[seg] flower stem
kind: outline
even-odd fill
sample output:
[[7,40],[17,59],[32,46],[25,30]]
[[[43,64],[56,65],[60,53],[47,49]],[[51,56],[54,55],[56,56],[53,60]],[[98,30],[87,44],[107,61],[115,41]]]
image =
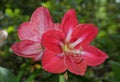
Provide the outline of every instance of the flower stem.
[[64,74],[60,74],[59,77],[59,82],[68,82],[68,75],[66,71]]
[[63,74],[61,75],[59,75],[59,82],[65,82],[65,78]]

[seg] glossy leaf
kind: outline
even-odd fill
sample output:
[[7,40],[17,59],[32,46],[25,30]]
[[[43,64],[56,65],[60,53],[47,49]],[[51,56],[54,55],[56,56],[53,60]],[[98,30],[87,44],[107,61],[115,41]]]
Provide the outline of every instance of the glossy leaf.
[[16,78],[12,72],[5,68],[1,67],[0,68],[0,82],[18,82]]

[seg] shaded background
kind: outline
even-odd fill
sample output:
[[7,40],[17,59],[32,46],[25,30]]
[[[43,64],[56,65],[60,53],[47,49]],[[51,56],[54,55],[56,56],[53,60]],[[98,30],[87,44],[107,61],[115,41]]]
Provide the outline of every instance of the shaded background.
[[[0,67],[3,67],[9,69],[15,76],[19,82],[58,82],[58,75],[52,74],[42,70],[41,65],[39,62],[34,62],[30,59],[28,59],[16,56],[11,50],[10,47],[14,43],[19,41],[17,34],[17,30],[19,25],[25,21],[29,21],[30,17],[35,9],[40,6],[44,6],[48,8],[52,16],[54,22],[60,22],[64,14],[67,10],[72,8],[76,10],[77,17],[80,23],[93,23],[97,26],[99,27],[99,33],[95,40],[91,44],[95,46],[106,52],[109,56],[109,60],[108,58],[105,63],[99,66],[95,67],[88,67],[86,74],[83,76],[79,76],[72,74],[68,72],[69,76],[69,82],[120,82],[120,31],[120,0],[0,0],[0,29],[5,30],[8,34],[8,35],[7,39],[1,40],[0,45]],[[1,73],[0,77],[2,77]],[[8,81],[4,81],[2,82],[6,82]],[[1,33],[0,36],[2,35]]]

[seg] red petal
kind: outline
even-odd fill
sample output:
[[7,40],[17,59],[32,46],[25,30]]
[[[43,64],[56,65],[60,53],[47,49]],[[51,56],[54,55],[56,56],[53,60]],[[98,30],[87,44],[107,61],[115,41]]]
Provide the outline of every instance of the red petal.
[[42,34],[47,31],[54,28],[51,16],[48,9],[44,7],[40,7],[38,8],[34,11],[32,15],[31,20],[30,22],[34,25],[34,29],[40,33],[38,34]]
[[96,36],[98,32],[98,29],[95,25],[91,24],[81,24],[79,25],[73,30],[71,42],[72,42],[71,45],[71,47],[74,47],[78,45],[78,44],[83,45],[81,44],[85,44],[85,45],[90,43]]
[[82,57],[84,61],[85,61],[87,65],[92,66],[96,66],[103,63],[106,59],[107,58],[108,58],[107,54],[96,48],[92,46],[84,46],[82,51],[81,54]]
[[40,42],[41,36],[41,35],[36,32],[38,31],[34,31],[32,27],[34,26],[29,22],[24,22],[24,23],[20,25],[18,31],[18,35],[20,39],[21,40],[25,40],[38,41]]
[[20,56],[28,58],[32,58],[38,56],[41,52],[42,54],[43,50],[40,44],[41,43],[35,43],[37,42],[26,40],[22,40],[24,41],[16,43],[11,47],[14,52],[15,53]]
[[81,60],[78,64],[78,62],[76,62],[76,58],[74,61],[74,58],[70,58],[69,56],[66,56],[66,65],[69,71],[77,75],[84,75],[85,72],[87,68],[87,66],[85,62]]
[[61,48],[60,43],[62,43],[64,39],[64,35],[61,31],[57,30],[51,30],[49,31],[44,34],[43,33],[42,41],[42,45],[46,48],[52,51],[57,53],[61,53],[62,52]]
[[43,57],[42,58],[42,65],[45,70],[49,72],[56,73],[61,73],[65,71],[66,69],[65,65],[64,64],[64,56],[59,56],[55,53],[52,52],[48,50],[47,49],[44,53]]
[[62,30],[66,35],[68,33],[70,29],[73,29],[77,24],[78,26],[78,22],[76,16],[76,12],[72,9],[68,11],[67,11],[64,16],[62,20],[60,28],[62,29]]

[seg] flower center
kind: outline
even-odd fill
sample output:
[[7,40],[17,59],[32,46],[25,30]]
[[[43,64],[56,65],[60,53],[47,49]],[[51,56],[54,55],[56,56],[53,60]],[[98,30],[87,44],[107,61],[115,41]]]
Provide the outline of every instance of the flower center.
[[69,49],[67,44],[64,44],[62,48],[63,51],[66,52],[70,51],[70,49]]
[[68,44],[61,44],[61,47],[65,54],[66,53],[73,53],[75,55],[73,56],[80,55],[82,51],[82,49],[81,45],[79,49],[70,48]]

